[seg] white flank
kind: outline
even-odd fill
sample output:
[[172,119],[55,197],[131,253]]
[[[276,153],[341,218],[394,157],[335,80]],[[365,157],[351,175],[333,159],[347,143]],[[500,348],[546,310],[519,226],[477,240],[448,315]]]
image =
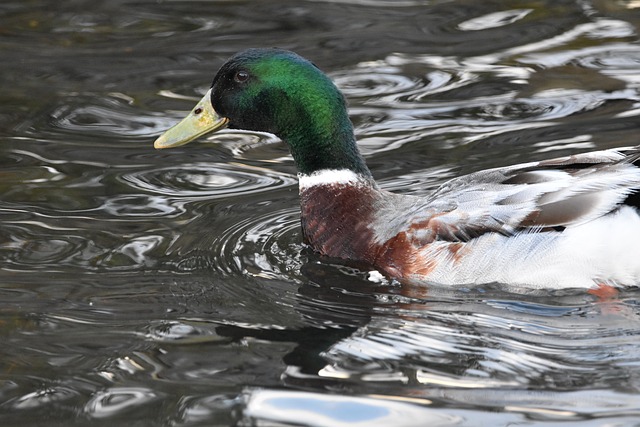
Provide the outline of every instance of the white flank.
[[314,172],[310,175],[298,173],[300,191],[314,186],[323,185],[348,184],[355,184],[364,183],[364,179],[359,175],[351,170],[345,169],[335,170],[337,169],[325,169]]
[[[426,279],[441,284],[461,284],[502,283],[524,288],[542,289],[547,288],[590,288],[600,284],[624,286],[640,284],[640,216],[635,208],[626,206],[612,213],[586,223],[568,228],[563,232],[551,237],[542,233],[527,233],[505,236],[495,233],[488,233],[468,243],[462,251],[465,255],[458,260],[451,258],[441,261]],[[424,248],[426,258],[433,252],[433,257],[439,256],[438,245],[447,246],[448,242],[440,242]]]

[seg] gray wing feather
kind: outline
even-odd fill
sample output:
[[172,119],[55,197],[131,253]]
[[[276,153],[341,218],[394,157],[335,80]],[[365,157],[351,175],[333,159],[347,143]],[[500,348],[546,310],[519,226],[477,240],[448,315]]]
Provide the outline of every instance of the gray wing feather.
[[487,232],[510,234],[518,232],[535,232],[543,229],[570,227],[590,221],[616,210],[630,194],[640,189],[640,168],[634,164],[640,156],[640,147],[594,152],[503,168],[492,169],[475,173],[448,181],[425,201],[414,203],[410,210],[413,223],[428,223],[427,228],[437,234],[434,238],[445,240],[467,240]]

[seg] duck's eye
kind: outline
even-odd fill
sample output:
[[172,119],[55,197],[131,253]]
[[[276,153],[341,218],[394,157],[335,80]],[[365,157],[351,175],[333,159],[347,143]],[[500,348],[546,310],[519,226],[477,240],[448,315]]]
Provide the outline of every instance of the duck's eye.
[[244,71],[239,71],[235,74],[234,79],[237,83],[242,83],[248,80],[249,76],[248,72]]

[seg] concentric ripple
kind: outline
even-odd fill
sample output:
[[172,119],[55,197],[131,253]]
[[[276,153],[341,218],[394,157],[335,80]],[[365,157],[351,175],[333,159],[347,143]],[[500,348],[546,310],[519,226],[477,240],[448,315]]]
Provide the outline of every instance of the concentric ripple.
[[167,196],[194,199],[212,199],[237,195],[246,195],[295,185],[297,181],[294,177],[275,172],[265,168],[261,168],[239,163],[189,163],[154,169],[146,169],[140,172],[124,174],[121,179],[136,188],[142,190]]
[[168,257],[179,271],[192,271],[204,269],[219,271],[226,274],[239,274],[271,278],[282,278],[284,274],[292,280],[297,276],[302,262],[300,253],[302,248],[299,232],[299,213],[297,207],[287,207],[244,218],[230,216],[216,218],[217,233],[205,235],[198,234],[197,230],[206,229],[209,220],[203,219],[191,223],[183,231],[182,237],[169,250]]
[[359,69],[346,71],[339,73],[333,73],[331,77],[340,88],[343,93],[350,98],[367,97],[380,97],[386,95],[404,93],[415,90],[420,86],[420,82],[398,73],[399,69],[380,63],[374,63],[370,64],[362,64]]
[[79,138],[91,135],[91,140],[100,137],[116,137],[120,139],[133,139],[138,140],[142,137],[150,137],[171,126],[173,121],[166,117],[149,112],[143,112],[134,106],[134,99],[130,96],[123,93],[114,92],[106,94],[97,94],[89,92],[68,93],[53,105],[47,105],[44,110],[21,123],[17,130],[29,136],[38,135],[46,135],[50,138],[57,139],[63,138],[68,139],[70,135],[75,135]]
[[332,78],[349,99],[356,100],[362,100],[365,105],[387,106],[397,108],[412,108],[416,106],[414,102],[436,93],[444,92],[471,84],[478,79],[476,75],[467,72],[464,67],[449,59],[434,57],[427,57],[421,58],[416,62],[415,57],[409,59],[402,55],[397,54],[388,56],[383,60],[361,63],[355,69],[347,70],[331,74]]

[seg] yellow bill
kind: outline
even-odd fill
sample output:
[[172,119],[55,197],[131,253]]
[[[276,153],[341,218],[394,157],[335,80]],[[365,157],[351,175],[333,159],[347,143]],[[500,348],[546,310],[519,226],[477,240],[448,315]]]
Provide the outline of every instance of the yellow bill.
[[225,127],[228,123],[228,119],[219,115],[213,108],[210,99],[211,91],[210,89],[189,114],[187,117],[161,135],[154,143],[154,148],[159,149],[178,147],[186,144],[206,134]]

